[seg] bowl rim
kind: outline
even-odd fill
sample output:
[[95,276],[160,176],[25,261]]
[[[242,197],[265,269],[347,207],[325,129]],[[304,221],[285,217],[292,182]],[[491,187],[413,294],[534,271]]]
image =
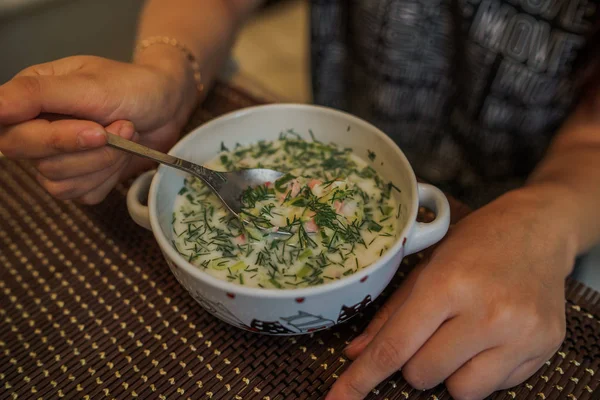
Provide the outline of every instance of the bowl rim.
[[371,275],[392,260],[398,253],[402,252],[405,242],[416,223],[416,218],[418,210],[418,200],[417,181],[413,168],[404,154],[393,140],[382,131],[367,121],[346,112],[324,106],[293,103],[277,103],[262,105],[252,106],[224,114],[195,128],[173,146],[169,154],[176,156],[179,150],[197,135],[207,128],[224,124],[231,120],[250,114],[261,112],[276,112],[282,110],[296,110],[309,111],[328,114],[335,114],[364,129],[370,131],[385,141],[395,152],[399,162],[403,163],[413,189],[412,205],[408,218],[392,247],[373,263],[354,274],[335,281],[315,286],[300,288],[270,289],[242,286],[214,277],[191,264],[172,247],[160,226],[158,218],[156,198],[159,184],[164,174],[163,173],[168,167],[160,165],[152,180],[149,192],[148,201],[150,224],[156,240],[163,251],[168,258],[187,273],[213,287],[228,293],[250,297],[261,298],[289,298],[308,297],[334,291],[361,281],[364,277]]

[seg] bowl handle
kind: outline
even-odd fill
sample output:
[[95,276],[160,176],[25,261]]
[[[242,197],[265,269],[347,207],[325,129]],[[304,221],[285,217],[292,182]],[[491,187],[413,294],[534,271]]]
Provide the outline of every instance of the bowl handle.
[[450,207],[447,199],[443,192],[437,188],[428,184],[418,183],[418,190],[419,206],[424,206],[435,212],[436,216],[432,222],[428,223],[417,222],[412,233],[409,237],[405,253],[407,255],[418,252],[440,241],[446,234],[448,230],[450,222]]
[[131,217],[137,224],[146,229],[151,230],[151,227],[149,215],[149,208],[147,205],[148,194],[152,180],[157,170],[152,170],[146,172],[135,179],[135,180],[128,191],[127,196],[127,205],[128,211]]

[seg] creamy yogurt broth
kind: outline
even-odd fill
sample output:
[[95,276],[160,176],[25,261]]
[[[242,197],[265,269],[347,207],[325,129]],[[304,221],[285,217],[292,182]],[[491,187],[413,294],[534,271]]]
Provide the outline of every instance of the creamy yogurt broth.
[[[173,217],[173,244],[179,253],[198,268],[220,279],[251,287],[286,289],[318,285],[344,278],[375,262],[397,239],[399,206],[392,193],[397,187],[381,179],[376,171],[349,149],[344,149],[315,140],[305,141],[292,130],[281,134],[279,140],[263,141],[247,146],[238,145],[232,151],[222,146],[221,152],[205,166],[218,171],[227,171],[243,168],[270,168],[287,173],[281,179],[247,190],[242,197],[244,208],[240,216],[244,223],[229,213],[211,191],[199,179],[188,176],[176,199]],[[376,155],[370,152],[368,157],[373,161]],[[272,235],[268,232],[279,232],[285,235]]]

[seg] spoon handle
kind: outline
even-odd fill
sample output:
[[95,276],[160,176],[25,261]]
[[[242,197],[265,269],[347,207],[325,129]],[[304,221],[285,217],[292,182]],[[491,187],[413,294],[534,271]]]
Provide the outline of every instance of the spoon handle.
[[128,140],[107,132],[107,142],[108,146],[131,153],[132,154],[147,158],[165,165],[173,167],[189,173],[195,175],[216,190],[219,190],[222,185],[227,181],[222,174],[204,167],[176,157],[158,151]]

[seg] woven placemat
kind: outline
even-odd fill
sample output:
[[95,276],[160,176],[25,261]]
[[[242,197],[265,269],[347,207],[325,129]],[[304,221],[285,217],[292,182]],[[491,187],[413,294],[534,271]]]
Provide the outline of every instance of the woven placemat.
[[[268,337],[239,330],[219,321],[203,310],[181,287],[170,272],[152,235],[133,223],[127,213],[125,203],[126,186],[119,186],[100,206],[88,207],[69,202],[56,201],[37,185],[28,164],[0,158],[0,398],[39,399],[141,398],[146,399],[320,399],[349,363],[341,351],[349,341],[359,333],[382,300],[400,283],[405,272],[418,262],[420,254],[404,259],[397,277],[379,300],[346,324],[313,335],[293,337]],[[491,396],[496,399],[598,399],[600,356],[600,294],[569,279],[567,286],[567,336],[561,350],[534,376],[521,386]],[[217,86],[209,99],[191,121],[192,126],[219,114],[257,103],[242,92],[227,86]],[[443,386],[424,392],[411,389],[397,373],[368,395],[370,399],[449,399]],[[454,204],[453,211],[457,215],[465,211]]]

